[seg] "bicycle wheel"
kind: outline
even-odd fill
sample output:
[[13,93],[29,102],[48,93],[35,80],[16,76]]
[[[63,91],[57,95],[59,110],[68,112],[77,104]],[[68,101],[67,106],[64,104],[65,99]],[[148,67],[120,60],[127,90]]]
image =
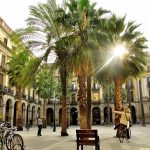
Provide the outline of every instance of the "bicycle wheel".
[[12,138],[13,146],[13,150],[24,150],[24,145],[23,138],[18,134],[14,134]]
[[132,129],[128,128],[129,134],[129,140],[131,137],[131,130]]
[[119,135],[119,139],[120,143],[123,143],[125,137],[124,132],[123,130],[120,130]]
[[7,141],[5,141],[6,147],[8,150],[12,150],[14,146],[13,143],[12,139],[12,135],[8,135],[5,140]]

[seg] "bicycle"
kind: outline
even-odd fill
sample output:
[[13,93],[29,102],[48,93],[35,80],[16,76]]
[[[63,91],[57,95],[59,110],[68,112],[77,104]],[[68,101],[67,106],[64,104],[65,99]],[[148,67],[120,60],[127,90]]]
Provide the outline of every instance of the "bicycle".
[[120,125],[119,130],[119,139],[120,143],[124,143],[123,142],[125,138],[129,143],[130,141],[129,140],[131,137],[131,131],[130,126],[127,130],[127,127],[123,125]]
[[13,149],[18,150],[24,150],[24,144],[23,139],[20,135],[15,133],[14,131],[16,131],[16,127],[6,127],[8,126],[4,123],[3,122],[0,126],[0,136],[1,148],[2,150],[5,144],[7,146],[5,147],[9,150],[15,150]]

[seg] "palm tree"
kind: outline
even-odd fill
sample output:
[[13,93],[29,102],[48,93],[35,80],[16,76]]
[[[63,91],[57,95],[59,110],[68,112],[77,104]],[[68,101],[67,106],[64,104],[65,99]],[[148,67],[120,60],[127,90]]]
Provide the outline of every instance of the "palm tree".
[[24,80],[25,82],[24,73],[25,73],[24,70],[26,67],[29,61],[29,51],[27,50],[22,50],[24,51],[17,52],[13,52],[12,56],[9,62],[8,63],[9,71],[8,69],[9,81],[12,86],[16,86],[16,89],[18,90],[18,94],[17,111],[17,129],[18,131],[22,131],[23,130],[22,117],[22,89],[26,86]]
[[36,81],[35,86],[36,92],[40,97],[44,99],[43,110],[43,116],[42,118],[44,127],[46,127],[46,100],[47,100],[51,97],[53,96],[55,85],[56,83],[53,76],[50,72],[49,68],[42,68],[39,73],[38,73],[36,77]]
[[[90,2],[87,0],[81,0],[79,1],[73,0],[69,2],[71,3],[67,3],[67,5],[69,9],[66,20],[70,19],[70,24],[72,29],[72,33],[74,33],[74,43],[72,49],[72,53],[70,54],[69,61],[69,65],[78,78],[79,85],[78,96],[79,105],[80,111],[80,128],[87,128],[87,107],[90,111],[90,107],[88,108],[87,105],[86,80],[89,74],[92,74],[93,67],[93,55],[92,51],[99,49],[97,38],[96,34],[101,36],[102,38],[102,32],[96,32],[97,27],[100,23],[100,19],[99,19],[103,14],[107,12],[107,11],[100,9],[97,12],[94,8],[95,4],[90,5]],[[91,105],[89,103],[88,106],[90,106]]]
[[[61,79],[62,93],[61,99],[62,109],[62,127],[61,134],[62,136],[66,136],[68,135],[67,131],[66,116],[66,85],[67,71],[66,64],[68,52],[67,46],[70,45],[69,40],[68,41],[70,32],[68,30],[64,30],[64,28],[56,22],[61,14],[61,11],[57,11],[58,7],[55,0],[48,0],[47,3],[40,3],[36,6],[31,6],[30,9],[30,16],[27,20],[26,19],[28,27],[24,29],[20,29],[16,30],[17,33],[23,40],[31,50],[35,50],[36,48],[36,51],[40,50],[44,53],[43,54],[40,58],[41,62],[45,61],[47,62],[50,57],[52,50],[56,55],[56,65],[59,69]],[[36,71],[36,69],[33,70]]]
[[[105,49],[107,53],[105,55],[111,64],[107,62],[107,66],[105,63],[102,68],[101,67],[97,73],[97,76],[107,76],[110,81],[113,81],[115,86],[115,97],[116,109],[118,110],[122,110],[121,86],[129,77],[135,77],[135,78],[141,74],[145,71],[146,63],[146,59],[147,53],[143,50],[148,47],[145,44],[147,40],[146,39],[142,34],[141,32],[137,31],[137,28],[140,27],[133,22],[131,22],[125,23],[125,17],[120,18],[115,16],[116,15],[112,15],[112,16],[108,21],[107,28],[106,32],[108,33],[108,41],[106,42],[106,46],[104,46],[104,50]],[[127,50],[124,54],[124,56],[117,57],[117,55],[113,53],[112,49],[118,45],[123,45],[126,49]],[[103,62],[103,63],[106,62],[106,58]],[[120,46],[120,51],[122,50],[123,51]]]
[[[105,55],[108,59],[106,63],[101,67],[97,73],[100,76],[107,76],[107,79],[114,82],[115,88],[115,104],[116,110],[120,110],[120,112],[123,108],[122,105],[121,90],[122,84],[130,77],[137,77],[145,71],[146,67],[146,61],[147,53],[143,51],[147,47],[145,44],[147,40],[146,39],[142,34],[141,32],[137,31],[138,26],[140,25],[136,25],[133,21],[126,24],[125,21],[125,17],[120,18],[115,16],[116,15],[112,15],[112,16],[108,21],[106,32],[108,33],[108,36],[106,44],[104,47],[107,53]],[[120,56],[117,53],[113,54],[113,48],[118,46],[119,45],[119,51],[123,53],[124,51],[124,56]],[[120,118],[120,116],[116,114],[116,118]],[[118,135],[118,130],[116,135],[117,137]]]

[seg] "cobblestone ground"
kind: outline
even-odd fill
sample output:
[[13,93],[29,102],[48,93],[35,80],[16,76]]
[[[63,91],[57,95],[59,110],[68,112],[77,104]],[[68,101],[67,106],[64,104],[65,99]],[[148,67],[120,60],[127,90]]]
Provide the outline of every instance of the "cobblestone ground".
[[[56,133],[55,131],[54,133],[52,128],[48,127],[47,128],[42,130],[42,136],[37,136],[37,127],[35,127],[31,128],[28,132],[25,128],[24,131],[18,132],[17,133],[21,134],[24,140],[25,146],[25,150],[76,150],[76,139],[75,130],[80,128],[78,127],[80,126],[72,126],[67,130],[70,136],[65,137],[61,137],[60,134],[61,128],[59,127],[56,128]],[[150,150],[150,125],[145,126],[147,127],[143,127],[140,125],[135,125],[131,128],[132,132],[132,137],[129,142],[125,140],[123,143],[120,143],[118,138],[113,138],[113,135],[114,137],[116,131],[114,129],[113,131],[113,126],[108,126],[110,127],[104,126],[94,126],[91,128],[96,129],[97,129],[100,137],[100,149],[103,150]],[[96,148],[93,146],[84,146],[84,150],[93,150]]]

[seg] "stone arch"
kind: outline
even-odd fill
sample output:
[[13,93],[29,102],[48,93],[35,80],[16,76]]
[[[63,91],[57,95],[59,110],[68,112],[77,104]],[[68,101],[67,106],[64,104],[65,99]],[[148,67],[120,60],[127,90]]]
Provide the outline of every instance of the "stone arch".
[[[108,106],[104,107],[104,124],[106,124],[108,119],[108,109],[107,111]],[[112,122],[112,110],[110,106],[109,108],[109,112],[110,118],[110,122]]]
[[12,101],[13,100],[9,99],[6,101],[6,106],[5,117],[5,121],[11,122],[11,118],[12,110]]
[[35,123],[36,119],[35,110],[35,106],[32,106],[31,115],[30,124],[32,127]]
[[13,125],[16,126],[17,124],[17,100],[14,104],[14,108],[13,121]]
[[41,110],[39,106],[37,109],[37,117],[36,115],[37,119],[39,117],[41,117]]
[[27,112],[26,117],[26,123],[29,123],[30,119],[30,115],[31,109],[30,111],[31,107],[29,103],[27,106],[27,109],[26,114]]
[[52,108],[48,108],[46,113],[47,125],[51,125],[52,126],[54,119],[53,117],[54,113],[53,109]]
[[96,125],[100,125],[101,123],[101,119],[100,108],[98,107],[94,107],[92,110],[92,123]]
[[[136,114],[136,110],[134,106],[132,104],[131,109],[131,115],[133,124],[136,124],[137,120]],[[129,107],[129,106],[128,105],[128,107]]]
[[73,107],[70,109],[70,125],[77,125],[78,123],[78,115],[77,108]]
[[25,103],[22,103],[22,118],[23,116],[22,122],[23,120],[23,125],[25,125],[25,114],[26,110],[25,107]]

